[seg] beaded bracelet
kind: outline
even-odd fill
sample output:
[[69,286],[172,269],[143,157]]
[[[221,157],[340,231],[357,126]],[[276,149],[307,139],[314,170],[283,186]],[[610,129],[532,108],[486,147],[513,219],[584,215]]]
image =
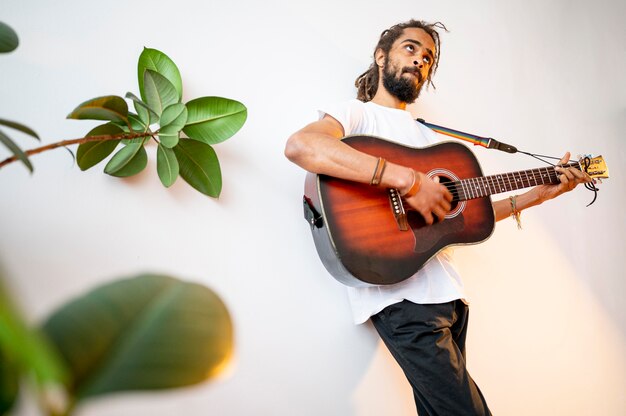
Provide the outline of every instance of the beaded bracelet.
[[521,212],[517,210],[516,203],[517,194],[509,197],[510,201],[511,209],[511,214],[515,219],[517,224],[517,228],[520,230],[522,229],[521,220]]

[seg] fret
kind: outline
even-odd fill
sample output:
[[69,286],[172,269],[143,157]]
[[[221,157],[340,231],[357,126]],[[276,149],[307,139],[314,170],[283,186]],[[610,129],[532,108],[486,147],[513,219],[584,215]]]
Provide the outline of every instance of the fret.
[[559,174],[554,168],[550,168],[551,170],[551,174],[554,174],[554,178],[552,179],[552,183],[559,183]]
[[482,195],[482,196],[486,196],[491,195],[487,186],[487,182],[486,178],[482,177],[483,178],[479,178],[479,182],[481,187]]
[[[524,187],[524,181],[522,178],[522,172],[517,172],[517,179],[515,179],[515,189],[520,189]],[[513,174],[514,179],[515,178],[515,174]]]
[[489,178],[487,177],[482,177],[481,179],[481,183],[484,196],[487,196],[491,194],[491,192],[489,186]]
[[478,178],[473,178],[472,180],[476,196],[478,197],[482,197],[483,196],[481,191],[480,188],[480,184]]
[[529,171],[532,173],[532,178],[534,182],[532,186],[540,185],[539,184],[537,180],[537,178],[535,174],[537,172],[533,171]]
[[500,192],[505,192],[506,190],[506,189],[502,175],[496,175],[496,177],[498,180],[498,185],[500,189]]
[[545,184],[545,177],[542,172],[540,167],[539,169],[535,169],[534,171],[538,177],[538,178],[541,182],[537,184]]
[[493,192],[491,193],[495,194],[499,193],[498,189],[497,182],[496,178],[492,175],[491,177],[490,175],[490,180],[492,188],[493,188]]
[[471,199],[477,198],[477,196],[475,192],[475,190],[473,186],[472,181],[473,178],[469,178],[471,179],[468,179],[468,187],[470,190],[470,195]]
[[[514,176],[512,173],[508,173],[504,175],[506,175],[507,183],[507,190],[509,190],[516,189],[517,188],[513,188],[514,180]],[[512,178],[513,175],[513,180]]]
[[516,172],[511,172],[510,174],[509,172],[510,182],[509,184],[510,190],[520,189],[518,187],[518,180],[515,176]]
[[478,182],[481,193],[481,197],[487,196],[488,194],[488,193],[485,188],[485,182],[484,178],[477,178],[477,182]]
[[[546,171],[548,183],[550,183],[550,184],[558,182],[558,173],[553,169],[555,168],[547,167],[545,169]],[[553,177],[553,173],[557,175],[555,175]]]

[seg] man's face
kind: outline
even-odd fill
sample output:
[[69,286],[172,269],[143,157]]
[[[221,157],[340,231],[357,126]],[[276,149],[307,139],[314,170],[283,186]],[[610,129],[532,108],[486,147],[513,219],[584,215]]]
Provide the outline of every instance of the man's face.
[[393,95],[403,102],[410,103],[416,101],[424,82],[428,76],[434,60],[435,52],[435,44],[432,38],[423,29],[413,28],[406,28],[403,33],[394,43],[387,56],[379,56],[384,59],[382,75],[383,86]]

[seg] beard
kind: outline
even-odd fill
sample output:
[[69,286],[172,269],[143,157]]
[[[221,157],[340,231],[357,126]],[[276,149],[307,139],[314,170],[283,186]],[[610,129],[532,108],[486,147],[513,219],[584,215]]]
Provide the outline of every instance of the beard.
[[[413,67],[403,67],[400,71],[393,65],[391,65],[387,56],[383,70],[383,85],[387,90],[391,94],[397,98],[402,102],[409,104],[414,102],[418,97],[421,91],[423,84],[423,77],[420,71]],[[418,83],[416,84],[414,80],[403,76],[404,73],[412,73],[417,77]]]

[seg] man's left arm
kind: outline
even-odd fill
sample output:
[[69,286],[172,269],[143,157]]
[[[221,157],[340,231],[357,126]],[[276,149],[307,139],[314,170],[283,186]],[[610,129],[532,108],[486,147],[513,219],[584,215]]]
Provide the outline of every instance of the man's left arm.
[[[584,183],[591,182],[592,179],[586,173],[574,168],[564,168],[558,167],[554,169],[559,173],[560,184],[550,185],[540,185],[533,188],[529,191],[516,196],[515,201],[515,209],[519,212],[528,208],[542,203],[572,190],[579,184]],[[492,202],[495,213],[495,220],[499,221],[512,215],[512,208],[510,199],[505,199]],[[570,154],[568,151],[558,164],[563,165],[569,161]]]

